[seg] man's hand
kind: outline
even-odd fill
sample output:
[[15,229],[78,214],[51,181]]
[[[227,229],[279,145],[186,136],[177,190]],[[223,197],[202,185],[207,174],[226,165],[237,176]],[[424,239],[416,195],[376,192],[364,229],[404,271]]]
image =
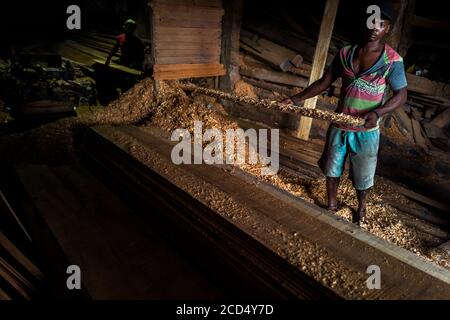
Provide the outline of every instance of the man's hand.
[[379,118],[377,113],[374,111],[372,111],[367,114],[366,114],[364,118],[365,122],[364,127],[367,128],[373,128],[377,126],[377,122]]
[[291,98],[288,98],[284,100],[280,103],[287,104],[295,104]]

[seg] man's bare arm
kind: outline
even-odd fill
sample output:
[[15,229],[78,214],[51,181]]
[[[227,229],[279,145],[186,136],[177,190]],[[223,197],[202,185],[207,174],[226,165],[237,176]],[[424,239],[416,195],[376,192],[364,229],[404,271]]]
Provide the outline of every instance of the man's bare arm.
[[117,42],[112,49],[105,63],[107,65],[109,65],[110,62],[112,57],[118,52],[120,46],[118,42]]
[[407,89],[406,87],[399,90],[393,92],[393,96],[389,99],[386,102],[382,107],[378,108],[372,112],[368,113],[365,118],[366,122],[365,127],[369,128],[376,127],[378,118],[386,114],[394,111],[405,103],[407,99]]
[[298,105],[303,101],[318,95],[330,87],[333,82],[338,78],[334,77],[332,72],[328,69],[325,73],[322,78],[316,81],[300,93],[299,93],[284,101],[284,103],[293,103]]

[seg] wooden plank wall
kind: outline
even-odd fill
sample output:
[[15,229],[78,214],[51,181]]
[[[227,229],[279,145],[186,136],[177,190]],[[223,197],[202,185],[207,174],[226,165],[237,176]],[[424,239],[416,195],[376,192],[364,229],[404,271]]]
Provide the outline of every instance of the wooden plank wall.
[[216,76],[225,74],[225,67],[220,63],[222,26],[222,18],[224,14],[221,0],[153,0],[151,4],[153,11],[153,17],[154,68],[154,77],[158,80]]

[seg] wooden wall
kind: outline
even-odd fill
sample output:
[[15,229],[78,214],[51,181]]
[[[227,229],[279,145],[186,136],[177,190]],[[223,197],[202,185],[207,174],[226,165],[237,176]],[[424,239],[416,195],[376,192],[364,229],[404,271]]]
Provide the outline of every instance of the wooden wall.
[[152,21],[154,68],[154,77],[158,80],[216,76],[225,74],[225,67],[220,63],[222,28],[222,18],[224,14],[221,0],[153,0],[150,4],[152,8]]

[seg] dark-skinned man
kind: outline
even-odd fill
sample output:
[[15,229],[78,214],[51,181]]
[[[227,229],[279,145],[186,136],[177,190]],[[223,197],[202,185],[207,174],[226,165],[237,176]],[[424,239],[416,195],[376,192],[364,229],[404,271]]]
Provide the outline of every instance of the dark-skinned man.
[[123,27],[124,33],[123,33],[116,37],[116,43],[112,49],[106,61],[106,65],[110,64],[111,59],[118,51],[120,48],[121,54],[120,64],[132,68],[140,70],[144,69],[143,68],[144,56],[144,45],[140,39],[134,35],[136,28],[136,23],[133,19],[128,19],[125,23]]
[[[366,199],[369,191],[373,186],[378,154],[380,132],[379,128],[380,118],[404,104],[407,97],[407,84],[402,57],[384,42],[385,35],[389,32],[393,18],[393,12],[388,3],[378,3],[381,10],[381,20],[373,29],[369,29],[367,25],[362,26],[366,31],[359,44],[347,46],[341,49],[330,66],[325,72],[322,78],[317,81],[300,93],[283,102],[298,104],[325,91],[337,78],[342,77],[341,97],[336,112],[364,118],[366,124],[362,127],[355,127],[332,124],[328,130],[325,148],[319,164],[325,175],[328,201],[328,210],[337,211],[337,194],[340,178],[343,172],[345,161],[348,155],[350,162],[350,177],[357,193],[358,203],[357,211],[353,215],[353,222],[359,224],[365,220],[366,208]],[[393,91],[392,98],[386,99],[387,84]]]

